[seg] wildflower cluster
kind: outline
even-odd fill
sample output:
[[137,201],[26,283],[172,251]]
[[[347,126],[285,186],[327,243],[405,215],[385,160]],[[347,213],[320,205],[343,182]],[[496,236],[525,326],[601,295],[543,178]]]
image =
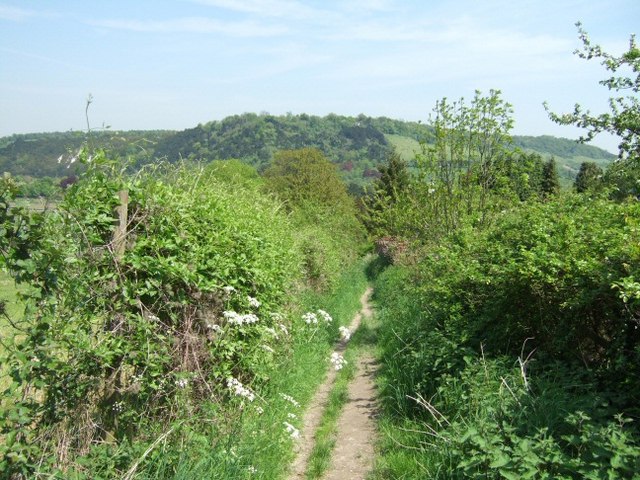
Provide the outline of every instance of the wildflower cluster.
[[330,361],[333,365],[336,371],[341,370],[347,363],[343,356],[336,352],[333,352],[331,356]]
[[227,388],[232,391],[232,393],[236,395],[248,399],[251,403],[255,398],[254,393],[249,389],[244,386],[241,382],[234,378],[231,377],[227,379]]
[[300,407],[300,404],[292,397],[291,396],[286,394],[280,393],[280,395],[283,399],[287,401],[296,407]]
[[332,323],[333,320],[329,313],[321,309],[317,311],[317,314],[321,317],[323,321],[328,324]]
[[317,312],[309,312],[305,313],[302,317],[305,322],[309,325],[313,324],[316,325],[320,322],[318,317],[328,324],[332,323],[333,320],[329,313],[323,310],[317,310]]
[[339,329],[339,330],[342,340],[347,341],[349,341],[351,337],[351,332],[348,328],[344,326],[340,326]]
[[251,324],[256,323],[260,320],[256,315],[251,313],[247,314],[240,314],[234,311],[224,311],[223,315],[229,324],[241,325],[246,324]]
[[261,304],[256,298],[249,296],[247,296],[247,299],[250,306],[254,308],[259,308]]
[[315,313],[311,312],[306,312],[302,317],[305,322],[309,325],[314,324],[314,325],[318,324],[318,319]]
[[284,425],[287,433],[289,434],[292,439],[298,439],[300,436],[300,432],[296,427],[291,424],[287,422],[283,422]]

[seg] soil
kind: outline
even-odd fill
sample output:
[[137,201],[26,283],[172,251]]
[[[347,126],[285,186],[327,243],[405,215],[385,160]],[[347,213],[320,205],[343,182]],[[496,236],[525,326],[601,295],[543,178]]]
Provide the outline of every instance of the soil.
[[[362,355],[358,360],[358,366],[356,374],[349,386],[348,399],[338,421],[336,443],[330,466],[324,477],[327,480],[356,480],[364,479],[372,467],[374,455],[373,445],[376,433],[374,419],[376,408],[376,395],[373,377],[376,369],[375,360],[369,355]],[[305,478],[305,473],[314,442],[314,438],[336,378],[335,369],[330,369],[324,383],[320,386],[303,418],[303,426],[289,480]],[[353,319],[349,329],[355,332],[364,317],[369,317],[372,313],[369,301],[372,291],[369,287],[361,298],[362,309]],[[341,354],[346,349],[347,341],[341,341],[334,350]]]

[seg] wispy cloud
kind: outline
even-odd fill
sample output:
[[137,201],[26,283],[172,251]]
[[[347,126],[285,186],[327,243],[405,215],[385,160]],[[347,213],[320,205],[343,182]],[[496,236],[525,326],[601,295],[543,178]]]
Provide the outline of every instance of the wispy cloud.
[[217,33],[235,37],[267,37],[281,35],[287,32],[287,28],[279,25],[265,25],[250,21],[232,22],[202,17],[188,17],[166,20],[144,20],[122,19],[112,19],[93,21],[88,22],[94,26],[110,29],[154,33]]
[[0,19],[4,20],[15,21],[21,21],[36,14],[34,11],[24,9],[6,5],[0,4]]
[[257,15],[263,17],[276,17],[292,19],[298,19],[317,18],[326,14],[326,12],[309,6],[295,0],[246,0],[242,1],[232,0],[191,0],[197,3],[209,6],[232,11]]

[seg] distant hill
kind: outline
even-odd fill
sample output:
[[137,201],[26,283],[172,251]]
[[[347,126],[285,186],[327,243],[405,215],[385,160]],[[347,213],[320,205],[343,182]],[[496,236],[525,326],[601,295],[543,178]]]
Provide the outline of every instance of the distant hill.
[[[429,142],[432,138],[432,129],[420,123],[397,120],[384,117],[374,118],[361,115],[354,117],[341,116],[332,114],[322,117],[303,114],[278,116],[246,113],[211,122],[181,131],[106,131],[92,132],[90,139],[94,145],[106,148],[115,156],[129,158],[134,168],[161,159],[173,162],[181,158],[207,161],[238,158],[262,170],[268,165],[274,152],[283,149],[292,149],[310,146],[319,148],[332,161],[337,164],[345,180],[356,187],[361,186],[378,175],[377,168],[394,148],[409,161],[419,149],[421,141]],[[65,162],[58,162],[60,156],[71,156],[87,139],[87,134],[80,132],[26,134],[0,138],[0,171],[7,171],[15,175],[64,177],[71,173]],[[614,155],[596,147],[579,144],[574,141],[550,136],[516,136],[513,143],[521,149],[539,153],[544,157],[555,156],[560,172],[566,183],[574,177],[581,162],[589,160],[604,166],[615,159]]]

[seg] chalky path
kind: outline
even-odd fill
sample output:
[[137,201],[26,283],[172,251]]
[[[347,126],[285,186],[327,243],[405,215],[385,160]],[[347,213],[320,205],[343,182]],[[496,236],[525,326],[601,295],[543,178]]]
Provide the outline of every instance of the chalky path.
[[[358,360],[358,366],[356,374],[349,386],[348,398],[338,422],[336,442],[330,466],[324,477],[327,480],[363,480],[371,469],[374,456],[374,443],[376,431],[373,417],[375,413],[375,387],[373,378],[376,367],[374,360],[370,355],[362,355]],[[290,480],[305,478],[305,474],[309,457],[314,445],[314,437],[335,381],[336,373],[334,369],[330,369],[325,381],[318,389],[303,419],[303,425],[296,458],[292,466]],[[369,301],[372,291],[369,287],[361,298],[362,309],[354,318],[349,328],[352,332],[356,330],[364,318],[370,317],[372,313]],[[335,347],[338,353],[344,352],[348,343],[343,340]]]

